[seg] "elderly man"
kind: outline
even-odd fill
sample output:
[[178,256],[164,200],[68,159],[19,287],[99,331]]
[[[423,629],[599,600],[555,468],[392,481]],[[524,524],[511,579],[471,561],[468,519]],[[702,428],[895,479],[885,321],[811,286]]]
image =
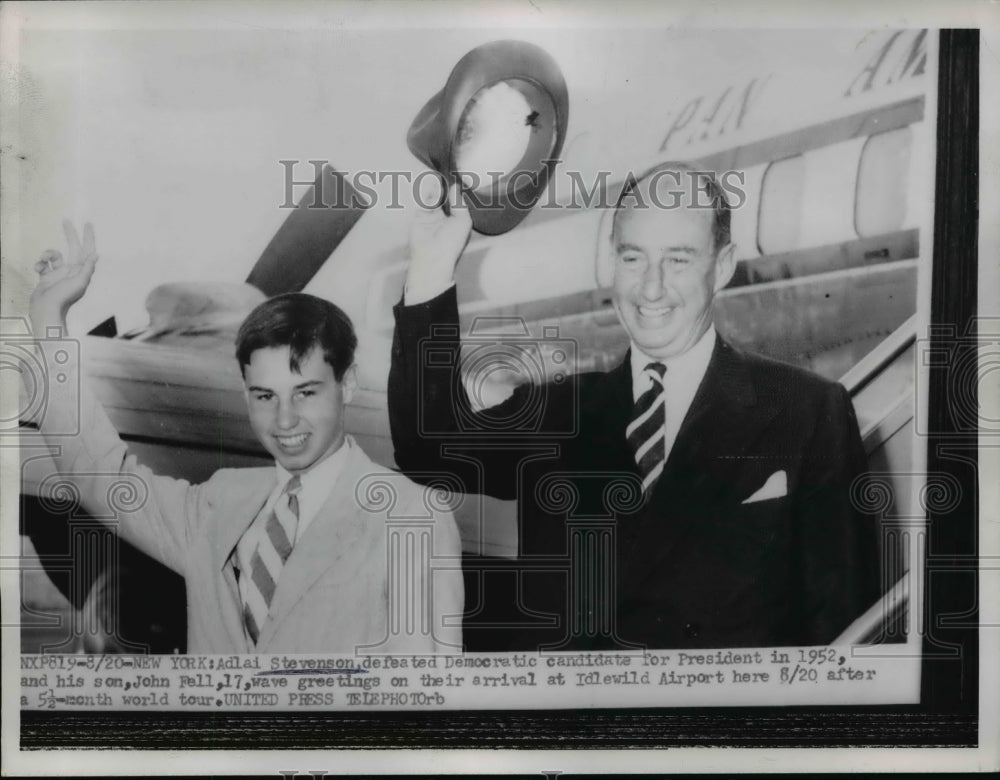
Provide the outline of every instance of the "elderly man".
[[[843,387],[794,367],[737,351],[716,333],[712,323],[712,300],[733,276],[734,262],[728,199],[714,177],[682,164],[666,164],[649,171],[623,190],[598,251],[598,279],[611,284],[614,309],[632,344],[620,366],[607,373],[584,373],[540,389],[522,386],[501,406],[473,413],[461,382],[455,380],[459,343],[446,333],[457,333],[458,313],[452,275],[470,229],[463,209],[422,214],[413,230],[407,288],[397,314],[388,401],[397,461],[404,471],[439,469],[458,476],[466,490],[518,501],[521,569],[511,596],[522,619],[488,634],[482,645],[497,648],[721,647],[820,644],[830,642],[878,598],[875,523],[851,505],[849,487],[867,464],[851,402]],[[522,436],[503,427],[534,399],[542,399],[538,424]],[[423,360],[428,344],[438,347],[434,361]]]
[[[344,429],[345,408],[356,389],[354,354],[357,340],[349,317],[333,303],[310,295],[295,293],[275,297],[257,306],[241,325],[236,343],[251,427],[276,465],[252,469],[221,469],[200,486],[155,474],[132,457],[84,382],[79,407],[66,382],[51,382],[40,430],[51,441],[58,469],[76,485],[84,508],[97,517],[114,517],[116,533],[182,575],[186,579],[189,651],[199,653],[354,652],[458,652],[462,640],[456,620],[463,606],[463,585],[455,566],[461,548],[454,520],[427,491],[373,463]],[[89,225],[81,244],[73,227],[67,225],[70,259],[50,250],[36,266],[41,276],[31,299],[30,318],[49,374],[79,372],[73,361],[59,362],[60,340],[49,333],[65,333],[65,313],[87,290],[98,259]],[[408,539],[390,540],[389,511],[397,518],[412,518],[413,546],[427,555],[396,560],[388,553],[395,544],[408,549]],[[108,511],[107,476],[132,482],[141,497],[130,511]],[[366,499],[369,492],[392,497],[392,502]],[[79,428],[79,435],[60,435]]]

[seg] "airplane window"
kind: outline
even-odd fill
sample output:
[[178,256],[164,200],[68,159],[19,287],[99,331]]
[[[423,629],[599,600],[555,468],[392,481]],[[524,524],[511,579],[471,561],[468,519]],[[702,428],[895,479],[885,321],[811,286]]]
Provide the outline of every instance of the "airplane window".
[[762,255],[791,251],[797,247],[800,233],[802,200],[804,185],[805,161],[802,155],[775,161],[769,165],[763,176],[759,206],[757,244]]
[[910,126],[872,135],[865,144],[860,158],[855,203],[855,227],[859,236],[866,237],[897,231],[903,227],[906,211],[906,195],[908,187],[908,175],[913,132]]

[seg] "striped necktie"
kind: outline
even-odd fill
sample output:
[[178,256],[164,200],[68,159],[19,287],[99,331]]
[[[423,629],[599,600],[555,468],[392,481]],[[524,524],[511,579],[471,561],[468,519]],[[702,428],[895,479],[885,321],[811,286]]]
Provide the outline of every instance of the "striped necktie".
[[626,430],[626,438],[633,452],[642,480],[644,494],[648,496],[653,485],[662,472],[666,458],[665,439],[665,397],[663,380],[666,370],[664,363],[652,362],[646,366],[644,370],[651,380],[651,385],[637,400],[631,421]]
[[267,618],[281,571],[291,551],[296,535],[299,518],[299,505],[297,494],[301,488],[300,477],[294,476],[287,484],[273,509],[268,516],[263,534],[250,560],[249,573],[241,590],[244,598],[243,610],[244,622],[248,635],[255,644]]

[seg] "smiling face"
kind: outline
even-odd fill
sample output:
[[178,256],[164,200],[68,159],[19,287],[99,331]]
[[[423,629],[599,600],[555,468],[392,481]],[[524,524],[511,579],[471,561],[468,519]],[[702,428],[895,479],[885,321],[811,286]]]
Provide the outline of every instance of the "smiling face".
[[353,366],[346,371],[341,381],[336,380],[332,367],[323,358],[322,349],[314,348],[299,361],[299,371],[294,371],[290,365],[290,348],[285,346],[256,349],[251,355],[244,372],[245,390],[251,426],[264,447],[283,468],[294,474],[305,472],[341,447],[344,442],[344,407],[352,398],[357,385]]
[[[683,200],[674,208],[663,208],[646,198],[624,206],[616,216],[613,239],[615,265],[612,298],[620,320],[634,345],[651,358],[668,359],[684,353],[702,337],[711,323],[712,303],[715,293],[727,284],[733,273],[733,244],[715,250],[713,232],[713,213],[711,209],[690,207],[690,200]],[[661,197],[660,204],[669,202]]]

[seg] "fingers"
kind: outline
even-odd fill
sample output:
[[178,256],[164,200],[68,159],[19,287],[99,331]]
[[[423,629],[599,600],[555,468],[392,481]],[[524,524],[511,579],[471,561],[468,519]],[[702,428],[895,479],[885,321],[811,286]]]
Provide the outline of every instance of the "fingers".
[[80,272],[85,282],[89,283],[90,278],[93,276],[98,258],[98,256],[94,253],[87,256],[82,260]]
[[437,207],[441,205],[443,193],[443,181],[439,175],[425,175],[420,177],[418,196],[418,204],[425,210],[436,211]]
[[83,252],[81,243],[75,227],[69,219],[63,219],[63,227],[68,247],[70,263],[75,264],[79,262],[82,256]]
[[84,227],[83,241],[81,241],[75,227],[70,220],[66,219],[63,223],[63,228],[69,250],[69,258],[67,262],[58,250],[51,249],[45,250],[33,267],[41,276],[45,276],[64,267],[71,276],[81,272],[88,280],[93,273],[97,261],[96,244],[92,223],[86,223]]
[[452,213],[464,212],[468,212],[468,204],[464,193],[458,183],[454,183],[449,189],[448,196],[448,203],[451,205]]
[[444,181],[438,176],[425,176],[420,179],[417,201],[423,215],[434,215],[436,218],[442,209],[449,217],[453,211],[467,211],[467,200],[459,182],[453,182],[445,194],[444,187]]
[[84,259],[94,256],[96,259],[96,244],[93,226],[88,221],[84,227],[83,243],[82,248]]
[[468,239],[472,224],[472,217],[468,207],[468,203],[465,194],[458,185],[454,185],[449,189],[448,202],[450,206],[450,212],[446,224],[446,230],[455,236],[457,240],[462,240],[462,247]]
[[39,260],[35,264],[35,270],[41,275],[45,275],[55,270],[63,264],[63,258],[60,252],[56,250],[50,249],[42,253]]
[[92,224],[88,222],[84,226],[82,243],[73,223],[68,219],[63,219],[63,228],[69,251],[69,263],[73,265],[77,264],[92,256],[96,256],[96,242]]

